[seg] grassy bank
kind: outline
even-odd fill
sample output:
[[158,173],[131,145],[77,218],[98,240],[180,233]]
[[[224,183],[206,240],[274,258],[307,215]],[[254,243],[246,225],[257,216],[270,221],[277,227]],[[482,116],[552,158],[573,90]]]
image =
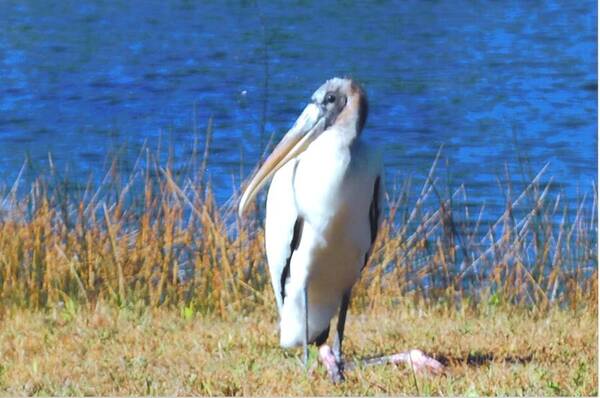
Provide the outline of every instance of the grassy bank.
[[346,354],[348,358],[368,357],[417,347],[435,356],[448,365],[446,374],[441,376],[416,376],[405,366],[387,365],[357,368],[347,372],[347,382],[339,386],[332,386],[322,367],[314,369],[307,374],[300,365],[300,353],[296,350],[285,352],[279,348],[274,308],[228,319],[172,309],[153,309],[145,305],[118,309],[114,306],[98,305],[93,309],[74,307],[55,308],[43,313],[15,310],[5,313],[0,331],[0,392],[12,395],[144,395],[148,394],[189,395],[311,395],[334,394],[371,395],[375,394],[444,395],[596,395],[598,390],[596,313],[588,309],[577,311],[553,309],[543,316],[512,306],[499,306],[490,302],[475,310],[450,311],[445,306],[422,310],[408,303],[390,307],[379,306],[374,310],[358,313],[353,309],[348,320]]
[[0,391],[12,394],[305,394],[374,394],[378,393],[437,394],[595,394],[597,390],[597,194],[595,185],[590,193],[574,199],[554,190],[544,167],[517,193],[508,178],[500,183],[506,207],[499,219],[484,223],[484,208],[469,205],[466,187],[443,187],[436,177],[437,158],[415,199],[408,185],[386,196],[386,216],[369,263],[354,292],[348,336],[348,356],[361,357],[417,347],[448,363],[448,373],[440,377],[415,379],[407,369],[389,366],[353,370],[346,385],[332,388],[319,369],[307,377],[299,367],[295,351],[285,354],[277,347],[276,314],[265,262],[263,225],[256,209],[243,221],[236,218],[236,198],[221,206],[217,205],[204,172],[209,151],[206,147],[203,156],[196,156],[175,171],[170,160],[162,164],[146,149],[127,174],[113,161],[101,182],[74,188],[65,177],[52,168],[28,184],[19,179],[0,194]]

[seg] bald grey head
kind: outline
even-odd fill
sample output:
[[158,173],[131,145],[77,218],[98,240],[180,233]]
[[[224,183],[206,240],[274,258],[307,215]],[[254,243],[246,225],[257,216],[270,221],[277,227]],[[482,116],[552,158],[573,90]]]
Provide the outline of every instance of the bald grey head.
[[366,94],[360,85],[351,79],[335,77],[327,81],[315,91],[311,99],[314,103],[320,107],[325,119],[325,129],[337,123],[349,123],[354,122],[357,134],[360,134],[365,125],[368,114],[368,103]]

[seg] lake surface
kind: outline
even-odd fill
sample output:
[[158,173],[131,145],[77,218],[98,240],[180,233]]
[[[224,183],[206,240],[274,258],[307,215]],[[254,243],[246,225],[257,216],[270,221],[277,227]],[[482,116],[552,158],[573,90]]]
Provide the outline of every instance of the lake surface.
[[517,187],[530,177],[521,165],[534,174],[550,161],[547,177],[554,176],[554,188],[574,197],[591,190],[597,174],[597,10],[595,1],[436,2],[432,1],[290,2],[278,7],[269,2],[115,1],[92,4],[76,1],[47,2],[39,1],[0,1],[0,185],[11,185],[27,155],[39,169],[48,166],[48,151],[59,169],[68,167],[71,178],[85,180],[91,175],[101,178],[107,155],[120,149],[132,163],[144,142],[155,148],[161,135],[164,143],[170,141],[177,161],[189,159],[195,135],[202,145],[209,117],[213,118],[212,150],[208,171],[221,203],[231,196],[233,182],[254,167],[271,133],[278,139],[292,125],[314,90],[330,77],[349,74],[362,82],[370,97],[370,114],[364,137],[384,146],[388,188],[413,176],[415,191],[423,180],[440,145],[444,145],[439,177],[453,188],[464,182],[471,202],[486,205],[486,217],[494,217],[505,203],[497,182],[504,179],[506,166]]

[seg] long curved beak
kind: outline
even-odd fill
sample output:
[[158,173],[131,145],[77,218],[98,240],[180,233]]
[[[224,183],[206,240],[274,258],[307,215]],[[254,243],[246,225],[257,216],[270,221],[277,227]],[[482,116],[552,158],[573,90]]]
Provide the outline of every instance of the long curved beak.
[[309,145],[324,129],[325,119],[320,108],[315,104],[311,102],[303,111],[292,127],[286,134],[256,173],[245,190],[240,201],[238,213],[240,217],[243,215],[244,211],[248,205],[273,174],[282,167],[290,160],[301,154]]

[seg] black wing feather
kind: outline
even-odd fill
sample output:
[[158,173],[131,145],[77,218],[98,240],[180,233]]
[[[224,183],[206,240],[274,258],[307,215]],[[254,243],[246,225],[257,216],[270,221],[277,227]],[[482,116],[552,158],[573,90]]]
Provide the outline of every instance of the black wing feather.
[[[374,243],[376,239],[378,230],[378,224],[380,213],[379,203],[380,187],[380,176],[378,176],[375,181],[373,195],[369,210],[369,216],[371,236],[371,248]],[[371,250],[370,248],[365,255],[363,269],[366,266]]]
[[295,222],[293,230],[293,234],[292,239],[290,245],[290,253],[286,261],[286,264],[281,275],[280,284],[281,288],[281,292],[282,304],[285,299],[285,290],[286,282],[289,277],[290,273],[290,265],[292,256],[294,252],[299,246],[302,234],[303,227],[304,221],[302,217],[298,217]]

